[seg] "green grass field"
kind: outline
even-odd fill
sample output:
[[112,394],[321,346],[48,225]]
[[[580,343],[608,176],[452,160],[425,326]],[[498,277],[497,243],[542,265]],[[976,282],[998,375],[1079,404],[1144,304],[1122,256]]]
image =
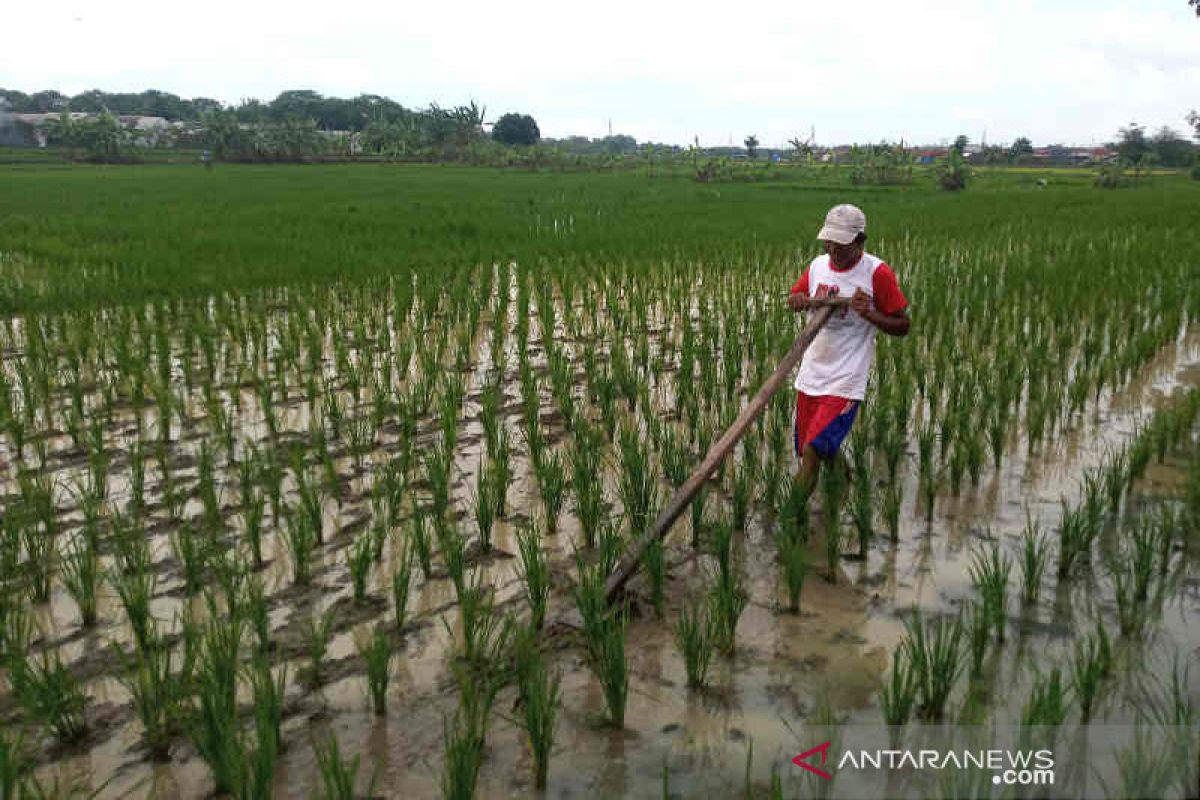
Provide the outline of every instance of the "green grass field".
[[910,187],[882,188],[823,185],[813,188],[798,182],[700,184],[684,177],[648,178],[641,174],[553,174],[432,166],[344,165],[293,167],[219,165],[209,173],[198,165],[111,167],[37,165],[2,168],[0,184],[0,249],[6,266],[0,274],[0,307],[12,311],[110,303],[258,287],[370,279],[407,270],[440,280],[477,265],[515,261],[526,265],[619,263],[650,266],[663,259],[697,260],[734,266],[813,252],[813,237],[824,210],[835,202],[854,202],[869,210],[873,250],[883,253],[897,240],[915,240],[952,249],[1016,236],[1036,246],[1062,236],[1107,237],[1122,230],[1162,241],[1164,250],[1195,250],[1195,227],[1180,224],[1200,196],[1200,182],[1161,177],[1151,186],[1113,192],[1093,190],[1088,173],[1050,176],[1047,189],[1036,187],[1040,172],[986,172],[961,196],[937,192],[927,178]]

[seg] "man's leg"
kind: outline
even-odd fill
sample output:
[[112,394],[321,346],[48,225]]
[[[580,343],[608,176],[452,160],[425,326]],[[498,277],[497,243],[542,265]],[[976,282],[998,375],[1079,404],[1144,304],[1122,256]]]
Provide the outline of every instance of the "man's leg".
[[820,458],[812,447],[809,440],[808,431],[816,405],[813,397],[797,392],[794,434],[794,446],[799,463],[794,480],[802,488],[805,499],[811,495],[818,474]]
[[820,467],[820,457],[811,444],[805,444],[801,452],[800,463],[795,479],[801,486],[807,499],[811,495],[816,485]]

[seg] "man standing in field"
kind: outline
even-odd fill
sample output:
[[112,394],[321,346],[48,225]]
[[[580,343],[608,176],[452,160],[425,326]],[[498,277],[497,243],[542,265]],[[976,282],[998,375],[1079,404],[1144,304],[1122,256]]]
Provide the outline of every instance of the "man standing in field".
[[832,460],[849,432],[866,391],[870,369],[874,357],[876,329],[893,336],[906,336],[909,330],[908,303],[891,268],[879,258],[865,251],[866,217],[857,206],[842,204],[831,208],[817,237],[824,245],[825,254],[814,259],[791,290],[789,305],[796,312],[807,310],[813,298],[851,297],[850,309],[836,310],[806,352],[796,378],[797,402],[795,445],[801,463],[797,477],[811,493],[821,460]]

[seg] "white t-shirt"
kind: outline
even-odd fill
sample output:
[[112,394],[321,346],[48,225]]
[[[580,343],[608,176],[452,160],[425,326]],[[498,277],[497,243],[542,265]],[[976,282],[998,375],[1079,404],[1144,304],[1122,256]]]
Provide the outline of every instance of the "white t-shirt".
[[[830,395],[855,400],[864,399],[875,348],[876,327],[849,308],[837,310],[811,344],[802,361],[795,383],[795,389],[811,396]],[[876,256],[865,252],[854,266],[844,270],[833,267],[829,255],[821,255],[813,260],[804,274],[792,289],[793,294],[802,292],[814,298],[829,297],[852,297],[858,288],[871,296],[875,308],[886,315],[896,313],[907,307],[907,302],[890,267]]]

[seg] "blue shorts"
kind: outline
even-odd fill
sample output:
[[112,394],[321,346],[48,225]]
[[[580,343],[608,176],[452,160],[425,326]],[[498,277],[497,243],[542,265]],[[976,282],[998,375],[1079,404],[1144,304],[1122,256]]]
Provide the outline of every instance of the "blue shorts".
[[859,406],[859,401],[831,395],[814,396],[798,391],[794,443],[797,455],[801,454],[805,446],[812,446],[815,452],[823,459],[833,458],[851,429]]

